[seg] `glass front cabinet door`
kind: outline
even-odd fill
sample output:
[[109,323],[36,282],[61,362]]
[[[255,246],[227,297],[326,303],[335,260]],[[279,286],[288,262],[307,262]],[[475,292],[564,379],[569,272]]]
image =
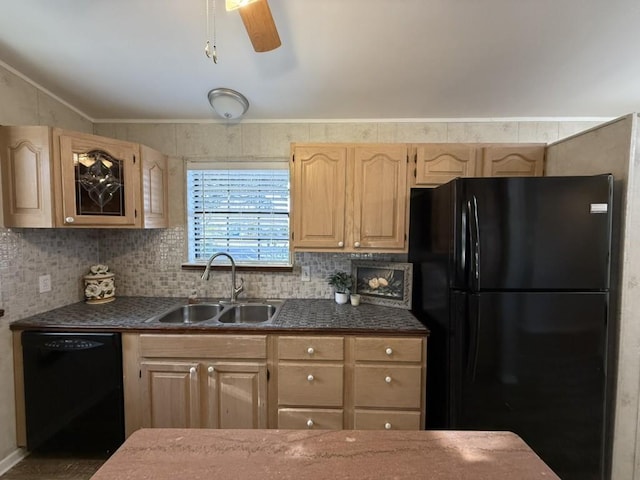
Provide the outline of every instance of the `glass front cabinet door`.
[[59,144],[59,173],[62,186],[61,195],[57,202],[63,224],[70,226],[87,226],[106,225],[135,227],[140,225],[140,216],[136,207],[139,200],[140,178],[139,145],[98,136],[73,132],[57,131],[55,136]]

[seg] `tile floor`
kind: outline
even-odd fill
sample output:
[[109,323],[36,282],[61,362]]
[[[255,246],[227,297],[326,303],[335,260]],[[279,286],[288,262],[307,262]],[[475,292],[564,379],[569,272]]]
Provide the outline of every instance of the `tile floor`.
[[92,455],[84,457],[76,456],[73,457],[60,454],[46,454],[32,453],[7,472],[0,476],[0,480],[89,480],[92,476],[106,460],[106,456],[102,458],[98,455]]

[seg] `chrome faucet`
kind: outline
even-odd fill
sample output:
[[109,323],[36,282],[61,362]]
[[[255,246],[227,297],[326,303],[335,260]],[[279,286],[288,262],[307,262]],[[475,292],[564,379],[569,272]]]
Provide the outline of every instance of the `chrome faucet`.
[[244,281],[241,277],[240,282],[241,280],[240,286],[236,286],[236,267],[235,262],[232,256],[225,252],[219,252],[212,255],[208,261],[205,269],[203,274],[201,278],[204,280],[209,280],[210,270],[213,260],[219,256],[225,256],[230,260],[231,264],[231,291],[230,302],[235,303],[239,294],[244,290]]

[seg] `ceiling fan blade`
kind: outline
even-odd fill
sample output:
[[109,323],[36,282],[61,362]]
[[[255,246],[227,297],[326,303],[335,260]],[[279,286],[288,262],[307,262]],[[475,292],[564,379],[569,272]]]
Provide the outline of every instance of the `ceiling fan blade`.
[[258,0],[239,8],[240,15],[247,31],[251,42],[256,52],[266,52],[277,48],[282,44],[268,4],[266,0]]

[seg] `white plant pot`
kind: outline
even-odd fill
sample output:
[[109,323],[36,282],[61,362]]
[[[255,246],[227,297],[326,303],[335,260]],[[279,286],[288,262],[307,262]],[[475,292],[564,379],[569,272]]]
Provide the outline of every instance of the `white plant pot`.
[[345,304],[347,303],[349,298],[349,294],[347,293],[343,293],[335,292],[335,299],[336,303],[341,304]]

